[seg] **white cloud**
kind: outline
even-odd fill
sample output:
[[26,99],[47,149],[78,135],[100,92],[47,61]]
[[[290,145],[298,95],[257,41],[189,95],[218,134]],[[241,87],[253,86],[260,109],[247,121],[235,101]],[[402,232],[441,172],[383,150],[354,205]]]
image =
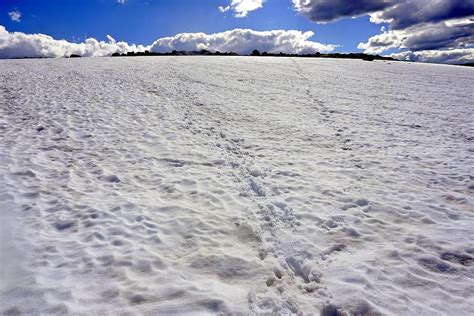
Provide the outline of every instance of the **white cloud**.
[[232,10],[235,14],[234,16],[239,18],[247,16],[249,12],[254,11],[263,7],[263,0],[230,0],[230,4],[227,6],[219,6],[218,8],[220,12],[226,12]]
[[122,4],[124,4],[128,1],[126,0],[117,0],[117,3]]
[[403,31],[390,31],[370,37],[366,43],[360,42],[357,47],[359,49],[363,49],[364,53],[371,54],[379,54],[387,50],[394,48],[398,48],[402,47],[403,43]]
[[192,51],[205,49],[210,51],[233,52],[240,54],[248,54],[255,49],[268,52],[276,53],[280,52],[302,54],[309,53],[331,51],[337,46],[323,44],[309,40],[315,33],[292,30],[255,31],[248,29],[236,29],[224,32],[212,34],[196,33],[185,33],[159,39],[149,46],[130,44],[123,42],[118,42],[108,34],[107,41],[100,41],[90,38],[81,43],[72,43],[65,40],[57,40],[48,35],[40,34],[27,34],[20,32],[8,32],[5,27],[0,25],[0,58],[47,57],[67,57],[73,54],[86,57],[110,56],[114,53],[123,53],[150,50],[156,52],[170,52],[174,50]]
[[228,31],[214,34],[196,33],[186,33],[178,34],[172,37],[167,37],[156,40],[151,47],[151,51],[156,52],[168,52],[172,50],[185,51],[193,51],[205,49],[211,51],[230,52],[234,52],[242,55],[251,53],[255,49],[263,52],[280,53],[278,52],[299,54],[312,53],[319,51],[331,51],[337,46],[318,43],[310,40],[314,33],[310,31],[304,32],[293,30],[256,31],[248,29],[236,29]]
[[[81,43],[73,43],[63,40],[57,40],[47,35],[41,34],[27,34],[19,32],[9,32],[0,24],[0,58],[45,57],[67,57],[73,54],[88,57],[110,56],[114,53],[123,53],[150,50],[157,52],[169,52],[173,50],[184,50],[189,51],[205,49],[210,51],[233,52],[241,54],[249,54],[252,50],[256,49],[273,53],[293,53],[300,54],[331,51],[337,46],[318,43],[310,40],[314,33],[294,30],[277,30],[261,32],[248,29],[237,29],[214,34],[194,33],[185,33],[158,39],[151,46],[131,45],[125,42],[118,42],[108,34],[107,41],[100,41],[90,38]],[[416,41],[425,42],[424,36],[429,36],[429,31],[433,27],[426,27],[425,29],[421,28],[416,32],[410,29],[408,33],[403,30],[390,30],[373,37],[366,43],[360,43],[359,48],[364,49],[369,53],[379,53],[391,48],[399,48],[408,50],[390,55],[398,59],[425,62],[459,64],[463,63],[474,62],[474,50],[473,46],[437,50],[433,49],[422,49],[415,51],[410,49],[410,45],[418,47]],[[451,36],[450,27],[464,27],[469,22],[458,20],[450,21],[445,36],[449,42]],[[442,28],[442,23],[446,24],[448,22],[441,22],[438,27]],[[412,39],[411,34],[417,34]],[[440,40],[444,37],[437,36]]]
[[470,63],[474,62],[474,48],[469,48],[465,49],[438,50],[417,51],[417,52],[410,51],[398,53],[391,54],[390,56],[397,59],[404,60],[421,62],[438,63],[459,64]]
[[220,6],[219,5],[218,10],[223,13],[228,11],[230,10],[230,6],[222,7],[224,6]]
[[12,11],[8,13],[9,16],[12,21],[16,22],[20,22],[21,20],[22,15],[20,11],[16,10],[14,11]]
[[20,32],[8,32],[5,27],[0,25],[0,58],[46,57],[67,57],[73,54],[88,57],[92,57],[109,56],[116,52],[121,53],[125,53],[131,51],[145,51],[147,47],[140,45],[130,45],[125,42],[116,42],[112,37],[108,36],[108,42],[102,41],[98,41],[93,38],[86,39],[83,43],[73,43],[63,40],[57,40],[47,35],[41,34],[27,34]]

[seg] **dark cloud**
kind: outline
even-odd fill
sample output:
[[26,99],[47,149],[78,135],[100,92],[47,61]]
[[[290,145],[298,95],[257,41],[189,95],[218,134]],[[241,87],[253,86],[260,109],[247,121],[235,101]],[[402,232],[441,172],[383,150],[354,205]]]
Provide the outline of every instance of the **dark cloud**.
[[373,15],[371,20],[380,22],[385,21],[389,21],[391,29],[404,29],[411,26],[422,23],[434,23],[446,20],[461,18],[474,15],[474,0],[407,0],[403,1],[398,1],[401,3],[389,7]]
[[436,24],[427,25],[414,29],[412,33],[408,28],[403,43],[404,47],[414,51],[450,48],[468,46],[474,43],[474,22],[466,25],[456,25],[450,26],[443,22]]
[[345,17],[359,16],[366,14],[370,15],[370,20],[375,23],[388,23],[388,31],[372,37],[365,43],[360,43],[358,48],[364,49],[366,53],[382,53],[390,49],[397,49],[406,50],[411,53],[406,56],[424,60],[427,55],[415,53],[422,51],[429,51],[429,57],[425,60],[435,60],[432,51],[443,50],[443,54],[437,55],[436,60],[447,60],[448,50],[463,50],[464,58],[472,58],[473,54],[464,52],[474,49],[474,0],[362,0],[358,1],[340,0],[292,0],[295,8],[299,13],[316,22],[329,22]]
[[389,22],[392,29],[403,29],[416,24],[423,23],[434,23],[445,20],[465,17],[474,15],[474,0],[360,0],[356,1],[340,0],[292,0],[296,10],[303,15],[316,22],[330,22],[345,17],[350,17],[371,14],[374,22]]
[[407,49],[411,51],[431,50],[440,49],[468,48],[474,44],[474,22],[468,19],[455,19],[436,23],[420,24],[401,30],[391,30],[372,37],[365,43],[360,43],[358,48],[363,49],[368,53],[381,53],[392,48],[396,48]]
[[357,16],[385,9],[401,1],[393,0],[353,0],[349,1],[345,0],[293,0],[293,3],[296,10],[313,21],[318,22],[328,22],[336,20],[340,18]]

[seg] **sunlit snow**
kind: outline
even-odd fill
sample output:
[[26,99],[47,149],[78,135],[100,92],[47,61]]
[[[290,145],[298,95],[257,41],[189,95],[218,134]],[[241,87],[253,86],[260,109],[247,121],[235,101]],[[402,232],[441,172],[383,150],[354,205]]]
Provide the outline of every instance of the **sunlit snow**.
[[350,60],[231,57],[137,57],[133,58],[0,60],[0,244],[2,313],[47,314],[190,313],[308,313],[332,315],[337,311],[363,315],[381,314],[396,315],[467,315],[473,312],[474,244],[474,138],[473,69],[453,66]]

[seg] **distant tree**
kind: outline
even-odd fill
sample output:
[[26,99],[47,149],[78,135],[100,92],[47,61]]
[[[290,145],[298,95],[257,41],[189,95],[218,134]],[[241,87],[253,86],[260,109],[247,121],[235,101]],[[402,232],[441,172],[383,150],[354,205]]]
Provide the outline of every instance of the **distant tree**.
[[203,50],[199,51],[199,55],[212,55],[212,52],[208,51],[209,50],[201,49]]
[[376,56],[370,55],[365,55],[361,58],[365,61],[374,61],[375,57]]
[[261,55],[259,51],[257,50],[253,50],[251,54],[251,56],[260,56]]

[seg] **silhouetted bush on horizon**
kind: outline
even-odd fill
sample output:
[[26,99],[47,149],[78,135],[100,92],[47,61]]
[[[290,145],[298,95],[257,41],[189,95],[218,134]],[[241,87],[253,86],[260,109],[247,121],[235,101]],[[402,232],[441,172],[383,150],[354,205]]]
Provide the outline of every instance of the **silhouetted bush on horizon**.
[[252,56],[261,56],[261,53],[257,50],[253,50],[251,54],[249,55]]
[[234,52],[224,52],[203,50],[197,51],[180,51],[174,50],[170,52],[160,53],[147,51],[141,52],[116,53],[112,54],[112,57],[147,56],[241,56],[264,57],[295,57],[318,58],[331,58],[354,59],[361,59],[366,61],[381,60],[397,60],[391,57],[386,57],[378,55],[373,55],[361,53],[322,53],[318,52],[311,54],[290,54],[281,52],[277,53],[260,52],[259,50],[253,50],[250,55],[240,55]]

